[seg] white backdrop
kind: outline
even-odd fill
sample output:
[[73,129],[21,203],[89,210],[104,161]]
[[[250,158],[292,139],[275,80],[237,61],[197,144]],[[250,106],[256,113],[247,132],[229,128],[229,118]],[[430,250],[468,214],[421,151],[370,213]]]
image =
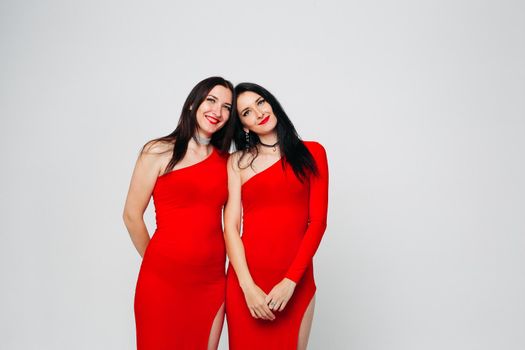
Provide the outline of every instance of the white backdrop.
[[[1,144],[0,349],[134,349],[133,293],[140,261],[120,218],[134,161],[143,142],[173,131],[185,97],[196,83],[209,75],[221,75],[235,83],[248,80],[265,86],[278,97],[304,139],[320,141],[327,148],[331,173],[329,226],[315,261],[318,288],[316,313],[309,349],[409,350],[434,349],[525,349],[525,182],[525,4],[521,1],[332,1],[152,1],[0,1],[0,136]],[[220,349],[227,349],[227,338],[223,336]]]

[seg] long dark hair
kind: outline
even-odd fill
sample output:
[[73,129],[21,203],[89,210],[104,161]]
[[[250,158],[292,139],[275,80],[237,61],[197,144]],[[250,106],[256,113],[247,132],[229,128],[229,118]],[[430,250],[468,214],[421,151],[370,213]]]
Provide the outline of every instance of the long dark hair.
[[[176,129],[171,133],[165,136],[150,141],[142,148],[141,152],[144,152],[148,145],[152,145],[158,142],[173,143],[173,155],[164,172],[165,173],[171,171],[176,164],[185,156],[190,139],[195,135],[197,127],[196,116],[197,109],[214,87],[218,85],[226,87],[233,93],[234,89],[232,83],[224,78],[215,76],[207,78],[201,81],[192,89],[183,105],[181,113]],[[217,148],[220,152],[228,152],[231,142],[233,129],[228,125],[232,123],[232,118],[231,114],[225,125],[218,131],[213,134],[211,140],[211,144]],[[232,107],[236,99],[233,96]]]
[[[260,85],[244,82],[236,86],[234,90],[234,96],[238,96],[245,92],[251,91],[261,96],[270,104],[277,119],[277,123],[276,127],[278,144],[281,150],[283,167],[287,163],[291,166],[296,176],[300,181],[304,181],[310,174],[318,175],[318,169],[312,155],[299,137],[295,127],[274,95]],[[238,164],[241,168],[241,161],[247,155],[252,155],[251,160],[248,166],[252,166],[253,162],[258,155],[258,150],[257,146],[260,142],[259,138],[254,132],[249,132],[247,137],[240,119],[238,112],[235,107],[232,115],[234,122],[230,127],[234,129],[233,134],[233,138],[236,150],[242,151]]]

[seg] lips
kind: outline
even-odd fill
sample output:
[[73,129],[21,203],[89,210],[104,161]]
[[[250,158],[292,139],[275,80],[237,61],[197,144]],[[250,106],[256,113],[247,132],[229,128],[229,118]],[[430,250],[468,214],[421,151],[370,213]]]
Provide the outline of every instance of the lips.
[[206,115],[205,117],[211,124],[215,125],[219,123],[220,121],[219,119],[212,116]]
[[259,125],[263,125],[265,124],[269,121],[270,117],[271,116],[267,116],[259,123],[257,124]]

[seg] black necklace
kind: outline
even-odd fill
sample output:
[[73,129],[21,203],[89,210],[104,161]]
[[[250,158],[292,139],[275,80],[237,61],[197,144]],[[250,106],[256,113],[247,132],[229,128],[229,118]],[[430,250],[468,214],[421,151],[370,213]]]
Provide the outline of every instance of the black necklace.
[[276,152],[276,146],[277,146],[279,142],[278,141],[276,142],[272,145],[266,144],[260,141],[259,142],[260,144],[265,147],[269,148],[273,148],[273,152]]

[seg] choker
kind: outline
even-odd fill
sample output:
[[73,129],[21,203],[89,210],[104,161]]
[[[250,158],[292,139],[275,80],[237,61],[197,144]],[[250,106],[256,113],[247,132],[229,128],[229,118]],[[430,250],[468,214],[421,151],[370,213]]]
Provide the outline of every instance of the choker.
[[264,143],[259,140],[259,144],[262,146],[269,148],[273,148],[273,152],[276,152],[277,148],[275,147],[277,146],[279,142],[278,141],[271,145],[267,144]]
[[197,134],[193,135],[193,137],[194,141],[201,145],[209,145],[211,141],[211,138],[209,138],[203,137]]

